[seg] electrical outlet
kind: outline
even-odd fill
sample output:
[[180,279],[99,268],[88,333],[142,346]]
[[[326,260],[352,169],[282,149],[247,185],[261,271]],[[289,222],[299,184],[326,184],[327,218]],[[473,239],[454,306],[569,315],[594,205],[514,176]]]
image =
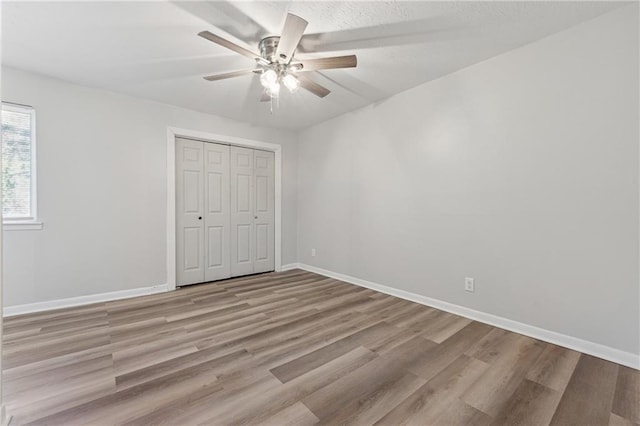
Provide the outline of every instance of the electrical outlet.
[[313,248],[311,250],[311,256],[314,257],[316,256],[316,250],[317,249]]
[[475,282],[474,278],[466,277],[465,280],[464,287],[465,291],[472,292],[476,291],[475,290]]

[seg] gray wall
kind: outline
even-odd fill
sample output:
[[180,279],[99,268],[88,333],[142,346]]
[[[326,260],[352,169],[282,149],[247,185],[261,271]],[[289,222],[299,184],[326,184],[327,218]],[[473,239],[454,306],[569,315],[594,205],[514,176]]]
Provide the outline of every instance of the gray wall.
[[283,148],[283,264],[296,261],[296,142],[294,133],[258,127],[162,104],[79,86],[9,68],[2,68],[3,100],[35,106],[37,116],[38,196],[39,215],[46,225],[42,231],[4,231],[4,305],[8,306],[166,284],[166,126],[172,126],[281,144]]
[[[305,130],[299,135],[298,258],[300,262],[482,311],[634,353],[639,353],[639,313],[638,54],[638,5],[632,5],[400,94],[384,101]],[[476,278],[476,293],[463,291],[464,276]],[[317,257],[310,257],[311,248],[317,248]]]

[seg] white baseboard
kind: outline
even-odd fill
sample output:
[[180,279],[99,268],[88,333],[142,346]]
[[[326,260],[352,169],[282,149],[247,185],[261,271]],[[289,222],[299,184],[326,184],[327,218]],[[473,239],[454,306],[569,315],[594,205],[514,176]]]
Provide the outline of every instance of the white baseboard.
[[110,292],[48,301],[4,307],[2,316],[6,317],[24,314],[51,310],[103,302],[159,293],[168,291],[167,284],[155,286]]
[[297,268],[353,284],[448,312],[537,339],[561,346],[636,369],[640,369],[640,355],[631,353],[593,342],[555,332],[505,318],[475,310],[469,308],[383,285],[305,264],[294,264]]
[[289,263],[291,264],[282,265],[280,269],[282,272],[295,269],[300,268],[300,264],[298,263]]

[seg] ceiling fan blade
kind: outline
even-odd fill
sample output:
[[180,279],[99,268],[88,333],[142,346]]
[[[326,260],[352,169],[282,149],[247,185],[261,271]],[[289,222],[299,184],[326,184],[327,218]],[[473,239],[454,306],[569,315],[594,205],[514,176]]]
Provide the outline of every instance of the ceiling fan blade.
[[373,26],[304,35],[298,48],[299,53],[311,53],[328,51],[333,52],[361,49],[377,49],[386,47],[421,44],[445,41],[466,39],[471,37],[471,28],[468,24],[463,26],[451,20],[433,16],[427,18],[410,21],[403,21],[393,24],[377,25]]
[[253,69],[248,69],[246,70],[242,70],[219,74],[203,77],[206,80],[210,81],[214,81],[226,79],[240,76],[248,74],[255,72],[255,70]]
[[346,56],[332,57],[295,61],[303,65],[299,71],[312,71],[326,69],[349,68],[357,66],[357,59],[356,55],[350,55]]
[[309,91],[318,97],[323,98],[329,94],[330,90],[320,85],[309,79],[305,75],[298,74],[296,76],[300,82],[301,87]]
[[308,23],[307,21],[295,15],[288,13],[278,45],[276,53],[277,57],[287,63],[289,63],[300,41]]
[[176,0],[169,0],[169,3],[200,20],[205,22],[212,27],[223,31],[250,46],[256,45],[263,38],[270,35],[268,30],[241,11],[237,6],[228,1]]
[[261,59],[260,55],[252,52],[238,45],[227,40],[208,31],[201,31],[198,35],[212,42],[227,48],[247,57],[253,59]]

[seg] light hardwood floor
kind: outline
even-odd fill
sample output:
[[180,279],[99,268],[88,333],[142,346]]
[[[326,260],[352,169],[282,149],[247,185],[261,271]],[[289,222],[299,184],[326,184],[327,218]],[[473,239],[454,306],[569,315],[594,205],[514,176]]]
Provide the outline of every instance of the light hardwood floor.
[[630,425],[640,423],[640,374],[632,369],[437,310],[310,273],[294,270],[189,287],[174,292],[9,318],[4,323],[4,398],[14,424],[229,424],[304,425],[308,424],[455,425],[461,424],[602,425]]

